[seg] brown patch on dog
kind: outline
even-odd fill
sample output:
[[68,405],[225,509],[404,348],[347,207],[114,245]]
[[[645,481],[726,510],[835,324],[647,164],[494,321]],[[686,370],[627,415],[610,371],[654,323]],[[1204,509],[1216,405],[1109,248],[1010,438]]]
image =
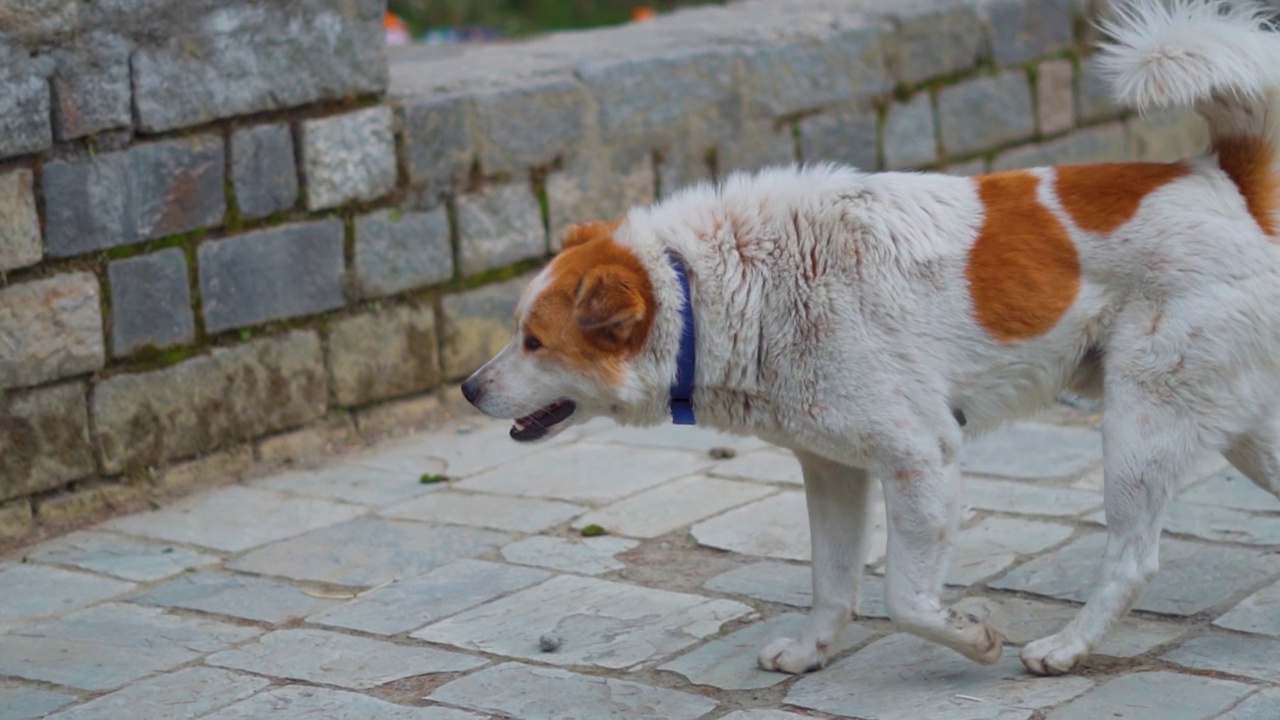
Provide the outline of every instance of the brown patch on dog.
[[1277,222],[1276,217],[1278,194],[1280,190],[1280,178],[1275,169],[1275,147],[1263,138],[1238,136],[1214,139],[1213,150],[1217,153],[1219,166],[1232,180],[1245,200],[1249,212],[1266,235],[1277,236]]
[[1038,336],[1050,330],[1072,305],[1080,286],[1080,264],[1076,251],[1062,223],[1036,199],[1037,177],[1025,171],[1009,171],[975,177],[985,212],[984,222],[969,255],[966,271],[977,321],[992,335],[1006,343]]
[[549,360],[567,365],[593,376],[603,384],[620,385],[625,362],[645,347],[656,312],[656,300],[649,276],[637,256],[607,234],[569,246],[554,259],[548,270],[548,284],[532,302],[524,321],[524,332],[537,338],[542,347],[532,352],[545,353]]
[[611,237],[620,225],[622,220],[616,220],[611,222],[595,221],[587,223],[572,225],[565,229],[562,239],[562,251],[597,239]]
[[1166,184],[1189,174],[1189,168],[1182,163],[1132,163],[1107,163],[1059,167],[1055,169],[1057,194],[1063,207],[1075,223],[1084,230],[1097,233],[1111,233],[1135,215],[1143,198],[1151,192]]

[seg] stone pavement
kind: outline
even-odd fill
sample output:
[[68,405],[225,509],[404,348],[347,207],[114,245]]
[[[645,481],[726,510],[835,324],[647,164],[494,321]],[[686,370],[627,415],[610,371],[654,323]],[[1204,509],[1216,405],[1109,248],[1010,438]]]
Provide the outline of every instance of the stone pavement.
[[992,620],[1007,636],[1006,656],[996,667],[979,667],[946,650],[892,630],[882,604],[883,531],[871,565],[861,613],[826,670],[798,678],[758,670],[755,654],[772,636],[796,631],[810,602],[807,529],[796,461],[760,442],[677,426],[641,431],[592,422],[544,445],[521,446],[506,439],[507,425],[468,416],[431,432],[327,459],[324,464],[212,490],[157,510],[115,519],[0,559],[0,720],[124,720],[302,718],[421,720],[610,718],[784,720],[808,717],[895,720],[1274,720],[1280,716],[1280,504],[1213,457],[1201,464],[1173,509],[1162,550],[1163,568],[1132,614],[1079,673],[1059,678],[1031,678],[1017,661],[1017,646],[1057,629],[1078,608],[1103,545],[1098,436],[1092,417],[1064,406],[1039,422],[1016,424],[965,449],[966,511],[947,588],[966,610]]

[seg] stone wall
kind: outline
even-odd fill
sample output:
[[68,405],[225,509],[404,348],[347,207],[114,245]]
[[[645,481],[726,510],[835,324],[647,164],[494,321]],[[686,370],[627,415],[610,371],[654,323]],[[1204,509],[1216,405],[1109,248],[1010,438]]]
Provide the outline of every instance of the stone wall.
[[1112,107],[1087,58],[1096,8],[1087,0],[758,0],[682,12],[644,24],[475,47],[382,49],[381,0],[99,0],[12,0],[0,7],[0,516],[0,535],[18,535],[37,522],[56,523],[182,485],[382,431],[413,416],[507,341],[514,303],[529,273],[555,251],[560,230],[571,221],[615,217],[631,204],[652,201],[687,183],[786,161],[838,160],[874,169],[938,169],[969,174],[1034,164],[1177,157],[1200,149],[1203,130],[1192,117],[1161,115],[1140,121]]

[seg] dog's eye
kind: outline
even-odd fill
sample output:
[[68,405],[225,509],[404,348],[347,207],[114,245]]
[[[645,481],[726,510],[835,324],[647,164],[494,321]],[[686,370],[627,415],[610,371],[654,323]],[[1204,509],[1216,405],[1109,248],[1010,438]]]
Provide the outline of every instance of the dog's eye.
[[529,352],[534,352],[542,348],[543,346],[542,342],[536,337],[532,335],[526,335],[523,342],[524,349]]

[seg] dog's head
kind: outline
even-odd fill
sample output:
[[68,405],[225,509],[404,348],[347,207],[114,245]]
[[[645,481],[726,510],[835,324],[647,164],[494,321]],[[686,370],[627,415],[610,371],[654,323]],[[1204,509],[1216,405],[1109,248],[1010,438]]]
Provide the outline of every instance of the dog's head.
[[646,345],[657,309],[650,277],[636,255],[613,238],[620,224],[599,222],[570,227],[564,236],[562,252],[529,284],[517,308],[517,331],[509,344],[464,383],[461,390],[468,401],[488,416],[515,420],[510,436],[519,442],[548,438],[567,427],[599,415],[626,416],[628,405],[641,401],[644,391],[631,366]]

